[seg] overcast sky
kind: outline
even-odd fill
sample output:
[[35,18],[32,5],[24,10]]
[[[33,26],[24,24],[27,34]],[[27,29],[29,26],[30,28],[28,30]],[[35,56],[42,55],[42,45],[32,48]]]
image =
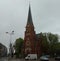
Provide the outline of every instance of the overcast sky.
[[[8,48],[10,40],[10,35],[5,33],[7,32],[11,33],[14,29],[14,35],[12,35],[12,42],[13,44],[17,37],[18,38],[20,37],[24,38],[24,34],[25,28],[27,21],[28,14],[29,4],[29,0],[0,0],[0,42],[7,46]],[[33,21],[36,33],[45,32],[50,32],[55,33],[60,35],[60,0],[30,0],[30,4],[31,8],[32,16]]]

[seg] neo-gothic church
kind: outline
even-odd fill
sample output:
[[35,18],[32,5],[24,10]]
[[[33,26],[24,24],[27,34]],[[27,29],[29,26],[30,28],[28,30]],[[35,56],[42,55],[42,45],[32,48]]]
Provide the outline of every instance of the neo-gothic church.
[[26,29],[24,37],[24,54],[37,54],[41,55],[41,51],[42,53],[41,48],[41,44],[40,37],[35,33],[34,26],[32,19],[31,10],[30,6],[29,6],[28,19],[27,20]]

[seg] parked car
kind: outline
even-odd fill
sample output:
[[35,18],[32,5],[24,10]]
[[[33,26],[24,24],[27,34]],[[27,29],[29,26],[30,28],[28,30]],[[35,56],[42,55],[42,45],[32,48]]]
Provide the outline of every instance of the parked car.
[[60,56],[56,56],[58,57],[55,57],[55,60],[60,60]]
[[44,55],[45,57],[50,58],[50,55]]
[[49,55],[45,55],[40,57],[40,61],[49,61]]

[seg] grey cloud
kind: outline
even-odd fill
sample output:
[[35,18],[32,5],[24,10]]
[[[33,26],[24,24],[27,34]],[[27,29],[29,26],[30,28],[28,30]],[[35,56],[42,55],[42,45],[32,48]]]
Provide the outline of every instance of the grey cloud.
[[36,33],[45,32],[49,32],[56,33],[60,34],[59,30],[60,32],[60,0],[32,0],[26,1],[28,0],[0,0],[0,42],[1,42],[7,46],[8,48],[9,40],[9,35],[8,35],[5,33],[6,31],[11,32],[13,29],[15,32],[15,33],[12,38],[12,42],[14,42],[16,39],[17,38],[21,37],[24,38],[24,33],[27,20],[28,14],[29,2],[30,1],[31,9],[33,21],[35,28]]

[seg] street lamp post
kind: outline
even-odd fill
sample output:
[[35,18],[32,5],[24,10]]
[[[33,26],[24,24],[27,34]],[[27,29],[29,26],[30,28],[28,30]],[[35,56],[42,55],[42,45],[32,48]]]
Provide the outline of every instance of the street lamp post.
[[12,36],[14,33],[14,31],[10,32],[12,33],[7,32],[5,33],[10,35],[10,41],[9,39],[10,42],[9,47],[9,51],[10,57],[13,57],[13,51],[12,40]]

